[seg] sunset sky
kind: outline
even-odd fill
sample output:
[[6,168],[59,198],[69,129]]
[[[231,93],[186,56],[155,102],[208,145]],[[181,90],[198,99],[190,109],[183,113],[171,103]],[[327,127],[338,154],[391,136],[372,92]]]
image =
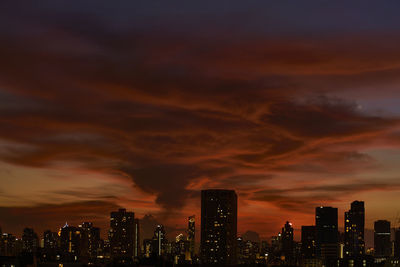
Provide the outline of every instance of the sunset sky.
[[[3,231],[20,235],[24,226],[32,226],[40,235],[46,229],[56,230],[66,222],[75,225],[83,221],[94,221],[106,236],[110,211],[123,207],[135,212],[136,216],[164,223],[170,230],[169,238],[186,227],[186,217],[196,213],[198,230],[200,225],[200,190],[211,188],[235,189],[238,194],[238,232],[257,231],[264,239],[276,234],[288,219],[297,228],[314,223],[315,206],[326,205],[339,207],[339,225],[343,225],[343,214],[353,200],[365,200],[366,227],[372,229],[376,219],[390,219],[395,227],[400,210],[400,21],[398,1],[373,2],[307,1],[294,5],[292,1],[126,1],[117,3],[109,1],[48,1],[36,2],[2,1],[0,5],[0,225]],[[295,239],[301,238],[297,230]]]

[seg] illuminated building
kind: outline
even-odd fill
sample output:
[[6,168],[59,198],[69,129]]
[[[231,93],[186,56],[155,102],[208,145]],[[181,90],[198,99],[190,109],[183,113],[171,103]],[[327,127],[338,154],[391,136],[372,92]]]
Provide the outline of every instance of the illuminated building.
[[115,212],[111,212],[109,238],[110,241],[111,257],[120,261],[124,262],[132,260],[134,253],[135,235],[135,231],[134,212],[127,212],[126,209],[120,209]]
[[6,233],[2,233],[0,241],[0,255],[3,256],[16,256],[17,254],[17,240],[15,236],[11,234]]
[[239,264],[253,265],[257,263],[257,260],[260,255],[260,247],[259,243],[250,241],[251,240],[245,240],[244,241],[242,237],[237,238],[238,259],[237,259]]
[[365,221],[365,210],[363,201],[355,201],[351,203],[351,209],[347,212],[345,212],[344,221],[344,258],[362,259],[365,253],[364,229]]
[[25,228],[23,231],[22,237],[23,247],[23,251],[27,253],[35,253],[37,250],[39,246],[39,239],[37,235],[32,228]]
[[60,248],[62,253],[62,257],[64,261],[77,261],[80,255],[81,233],[80,229],[76,227],[70,226],[66,224],[61,228],[60,235]]
[[168,242],[166,238],[166,234],[163,225],[157,225],[157,226],[154,232],[152,248],[152,252],[154,256],[161,257],[161,256],[166,254],[167,248],[167,244]]
[[43,246],[44,254],[44,259],[47,261],[51,261],[56,259],[57,252],[59,245],[59,236],[56,232],[52,232],[49,230],[48,230],[44,232],[43,237],[44,242]]
[[174,263],[177,264],[183,264],[190,263],[191,258],[190,255],[190,241],[182,234],[178,234],[175,239],[175,243],[173,245]]
[[140,222],[138,218],[135,218],[134,220],[135,234],[134,239],[135,237],[134,244],[134,257],[140,257],[141,253],[140,236]]
[[316,227],[314,226],[302,226],[301,231],[301,242],[302,246],[301,249],[301,254],[303,259],[311,259],[316,257],[316,237],[317,239],[316,232]]
[[316,231],[317,237],[316,239],[317,257],[321,258],[325,266],[329,267],[332,266],[337,266],[338,252],[338,236],[339,238],[338,229],[338,209],[331,207],[316,207]]
[[374,245],[375,257],[378,258],[386,258],[391,256],[392,249],[391,238],[390,222],[385,220],[379,220],[374,222]]
[[189,250],[190,254],[190,259],[192,259],[194,255],[195,251],[195,215],[188,217],[188,235],[187,239],[189,242],[190,246]]
[[282,250],[283,254],[285,257],[285,262],[289,263],[292,262],[293,258],[294,247],[293,236],[293,228],[291,223],[287,221],[283,228],[282,229]]
[[81,232],[81,256],[85,258],[85,259],[96,258],[99,252],[100,246],[100,229],[92,226],[94,225],[90,222],[85,222],[78,226]]
[[236,264],[236,259],[237,253],[236,249],[237,221],[237,196],[234,190],[203,190],[201,194],[201,264],[232,265]]

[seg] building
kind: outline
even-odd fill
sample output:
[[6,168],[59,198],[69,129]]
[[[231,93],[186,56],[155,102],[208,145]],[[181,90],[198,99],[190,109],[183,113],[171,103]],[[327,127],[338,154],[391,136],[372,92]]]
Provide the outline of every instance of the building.
[[339,236],[338,229],[338,209],[331,207],[317,207],[316,210],[316,238],[317,243],[316,249],[317,255],[322,261],[326,267],[337,266],[338,252],[338,240]]
[[182,234],[178,234],[175,239],[175,244],[174,242],[173,247],[174,263],[177,264],[189,264],[191,260],[190,253],[190,242],[187,237],[186,237]]
[[166,254],[167,250],[168,239],[167,241],[166,236],[165,230],[163,225],[157,225],[157,226],[154,232],[152,248],[152,252],[154,256],[159,257],[160,257]]
[[398,229],[395,229],[395,233],[394,248],[394,255],[395,259],[400,259],[400,228],[396,228]]
[[364,227],[365,223],[365,210],[363,201],[355,201],[351,203],[351,209],[347,212],[345,212],[344,220],[344,257],[350,259],[362,259],[365,254]]
[[100,229],[97,227],[93,227],[93,224],[90,222],[85,222],[78,226],[81,233],[81,248],[80,250],[81,254],[81,258],[85,258],[87,260],[96,258],[100,251]]
[[53,232],[49,230],[48,230],[44,232],[43,237],[43,257],[45,261],[54,261],[56,258],[59,246],[59,237],[57,233],[58,232]]
[[188,217],[188,234],[187,239],[189,242],[190,246],[189,250],[190,254],[190,260],[193,259],[193,258],[195,254],[195,215],[193,215]]
[[317,239],[316,232],[316,227],[314,226],[302,226],[301,231],[301,257],[304,259],[311,259],[316,258],[316,237]]
[[78,261],[79,258],[81,254],[80,252],[81,246],[81,233],[79,228],[78,227],[70,226],[67,223],[61,228],[60,233],[60,248],[62,256],[63,261]]
[[115,260],[120,261],[123,263],[132,260],[134,254],[135,236],[135,231],[134,212],[127,212],[126,209],[120,209],[117,211],[111,212],[110,219],[110,229],[109,233],[110,247],[111,257]]
[[38,236],[34,231],[32,228],[25,228],[23,231],[22,237],[23,247],[23,251],[26,253],[32,253],[30,254],[36,253],[37,250],[39,246],[39,240]]
[[385,220],[379,220],[374,222],[374,245],[375,257],[378,258],[386,258],[391,256],[392,249],[391,236],[390,222]]
[[225,190],[215,189],[213,190],[203,190],[201,194],[201,263],[207,265],[213,264],[218,265],[232,265],[236,264],[237,250],[237,196],[234,190]]
[[285,262],[288,263],[292,263],[294,256],[294,247],[293,232],[293,228],[291,223],[287,221],[282,229],[282,252],[285,258]]
[[140,222],[138,218],[135,218],[134,221],[135,232],[134,251],[134,257],[140,257],[141,255],[140,235]]

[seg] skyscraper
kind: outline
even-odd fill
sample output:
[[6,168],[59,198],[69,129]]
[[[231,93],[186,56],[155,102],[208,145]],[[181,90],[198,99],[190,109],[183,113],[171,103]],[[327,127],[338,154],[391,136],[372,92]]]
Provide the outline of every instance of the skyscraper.
[[66,224],[61,228],[60,235],[60,246],[62,254],[62,257],[64,261],[77,261],[79,256],[80,256],[81,242],[81,234],[80,230],[76,227],[70,226]]
[[395,234],[394,249],[394,256],[396,259],[400,259],[400,228],[396,228],[395,230]]
[[49,230],[48,230],[43,233],[44,244],[44,250],[45,260],[48,261],[54,261],[56,258],[58,248],[59,238],[57,232],[53,232]]
[[139,257],[141,254],[140,235],[140,222],[138,218],[135,218],[134,220],[135,230],[134,255],[134,257]]
[[188,235],[187,240],[188,240],[190,245],[189,246],[189,250],[191,259],[193,258],[195,249],[195,215],[193,215],[188,217]]
[[160,257],[164,255],[166,251],[166,246],[168,242],[166,238],[166,235],[165,230],[163,225],[157,225],[157,226],[154,232],[153,241],[152,248],[153,246],[153,254],[158,257]]
[[85,222],[78,226],[81,233],[81,256],[85,258],[86,259],[92,258],[96,258],[100,247],[100,230],[98,227],[94,227],[92,223],[90,222]]
[[385,258],[391,256],[391,237],[390,222],[385,220],[379,220],[374,222],[374,245],[375,257],[380,257]]
[[307,259],[312,259],[316,257],[316,227],[314,226],[302,226],[301,231],[301,246],[302,244],[301,250],[302,258]]
[[237,244],[236,245],[237,231],[237,196],[234,190],[223,190],[215,189],[213,190],[203,190],[201,196],[201,260],[202,264],[231,265],[236,264]]
[[317,256],[321,258],[324,263],[327,267],[337,265],[338,251],[338,209],[331,207],[316,207],[316,215],[317,245]]
[[134,237],[135,233],[134,212],[127,212],[126,209],[120,209],[115,212],[111,212],[109,237],[111,250],[111,255],[114,259],[117,258],[125,258],[121,261],[124,261],[132,258],[134,254]]
[[351,203],[351,209],[347,212],[345,212],[344,225],[345,225],[344,238],[344,257],[349,258],[362,258],[365,253],[364,228],[365,222],[365,210],[363,201],[355,201]]
[[282,229],[282,250],[283,254],[285,257],[285,262],[289,263],[292,261],[293,257],[294,248],[293,245],[294,245],[293,240],[293,228],[291,223],[287,221],[283,228]]
[[25,228],[23,231],[22,237],[23,247],[23,251],[27,253],[34,253],[36,252],[38,247],[39,247],[39,240],[37,235],[32,228]]

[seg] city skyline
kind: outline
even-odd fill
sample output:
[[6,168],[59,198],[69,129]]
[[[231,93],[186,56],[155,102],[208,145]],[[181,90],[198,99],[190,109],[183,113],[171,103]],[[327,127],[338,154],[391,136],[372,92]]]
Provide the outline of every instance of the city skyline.
[[[187,228],[189,215],[201,219],[201,190],[216,188],[235,190],[238,198],[238,232],[255,231],[264,239],[277,234],[288,221],[293,223],[295,240],[300,240],[301,226],[314,225],[315,206],[338,207],[339,230],[344,228],[344,211],[351,211],[350,203],[357,199],[365,202],[365,235],[370,241],[375,220],[389,220],[392,227],[398,227],[400,214],[400,104],[400,35],[399,1],[389,1],[385,4],[360,2],[312,1],[295,5],[287,0],[276,2],[208,1],[194,3],[175,1],[114,4],[107,1],[44,1],[40,4],[4,0],[0,11],[0,228],[18,236],[27,225],[41,233],[48,229],[55,231],[67,222],[74,226],[87,220],[103,230],[108,228],[110,212],[125,208],[152,225],[161,221],[167,232],[178,233]],[[153,235],[154,229],[147,227],[140,230]]]

